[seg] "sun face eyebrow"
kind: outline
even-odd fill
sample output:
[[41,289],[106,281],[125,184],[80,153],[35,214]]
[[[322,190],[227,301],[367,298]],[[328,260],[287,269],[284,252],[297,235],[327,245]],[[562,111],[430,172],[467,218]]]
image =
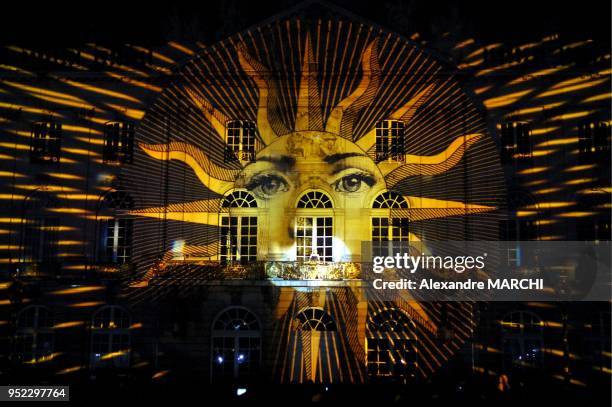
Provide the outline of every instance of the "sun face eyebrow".
[[282,171],[287,171],[294,167],[295,163],[295,158],[287,155],[281,155],[277,157],[269,157],[265,156],[263,157],[257,158],[257,161],[269,162],[275,166],[277,170]]
[[325,157],[324,161],[329,164],[334,164],[338,162],[347,158],[356,157],[366,157],[366,155],[359,153],[341,153],[337,154],[333,154]]

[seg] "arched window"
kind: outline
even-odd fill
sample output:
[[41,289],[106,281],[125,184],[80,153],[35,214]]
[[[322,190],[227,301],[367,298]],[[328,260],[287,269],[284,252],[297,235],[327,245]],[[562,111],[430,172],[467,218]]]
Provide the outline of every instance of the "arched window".
[[49,193],[42,191],[38,191],[26,199],[23,210],[23,230],[22,234],[23,240],[23,250],[22,261],[36,263],[57,263],[58,259],[58,235],[60,223],[59,212],[56,211],[60,206],[57,198]]
[[610,354],[612,351],[610,333],[612,329],[612,316],[610,312],[598,312],[591,317],[589,322],[585,326],[586,334],[585,342],[587,353],[592,362],[592,367],[603,371],[610,368]]
[[132,251],[133,219],[129,218],[123,212],[133,209],[134,205],[132,197],[127,193],[120,191],[115,191],[106,195],[101,204],[101,210],[99,210],[100,224],[100,248],[99,257],[102,261],[117,264],[124,264],[131,262]]
[[223,200],[221,206],[224,208],[257,208],[257,203],[253,195],[246,191],[234,191],[226,196]]
[[372,205],[373,209],[379,210],[372,213],[376,215],[379,211],[381,216],[373,216],[371,220],[371,229],[372,233],[371,237],[373,244],[373,255],[380,256],[394,255],[394,250],[398,250],[402,248],[390,242],[405,242],[409,241],[409,219],[406,217],[391,216],[389,209],[407,209],[409,206],[407,200],[400,195],[392,191],[387,191],[378,195],[375,199]]
[[298,201],[297,208],[322,209],[333,208],[333,204],[329,196],[322,192],[318,191],[311,191],[302,195]]
[[220,233],[219,258],[221,264],[231,264],[235,262],[242,264],[246,264],[257,260],[257,245],[258,223],[257,212],[253,210],[257,208],[257,203],[253,195],[246,191],[234,191],[226,196],[221,203],[222,213],[220,217]]
[[406,380],[415,377],[417,359],[416,328],[411,318],[399,309],[392,308],[380,311],[370,315],[368,319],[367,330],[367,369],[369,377],[378,379],[385,378],[402,378]]
[[261,361],[261,326],[255,315],[247,309],[242,307],[232,307],[220,313],[213,322],[212,329],[212,352],[211,359],[213,380],[219,380],[238,379],[254,375],[258,372]]
[[515,311],[506,315],[502,320],[502,349],[504,357],[504,365],[507,367],[541,367],[544,349],[543,334],[543,329],[544,323],[538,316],[530,312],[520,311]]
[[129,368],[131,335],[130,330],[131,320],[127,311],[118,306],[104,306],[95,312],[92,318],[91,329],[91,364],[92,368],[106,368],[110,367],[119,368]]
[[[298,261],[322,261],[324,262],[333,261],[333,216],[318,216],[323,214],[317,212],[313,217],[308,214],[303,214],[309,216],[297,216],[295,229],[296,243],[296,257]],[[325,193],[318,191],[311,191],[302,195],[298,201],[297,208],[302,209],[329,209],[333,208],[333,204],[330,198]]]
[[375,199],[372,206],[375,209],[391,209],[408,208],[408,202],[402,196],[395,192],[391,191],[387,191],[378,195]]
[[384,120],[377,123],[376,130],[376,144],[375,149],[376,157],[376,161],[404,161],[404,142],[405,122],[398,120]]
[[302,310],[297,314],[294,321],[295,323],[294,327],[298,330],[309,331],[336,331],[336,325],[333,319],[324,309],[316,307],[310,307]]
[[256,130],[256,126],[254,122],[249,120],[231,120],[226,123],[226,141],[227,145],[226,156],[227,161],[237,160],[242,161],[251,161],[255,160],[255,156],[256,148],[255,149],[256,140],[255,136]]
[[15,337],[15,354],[20,361],[24,363],[33,363],[51,355],[54,347],[54,320],[51,312],[47,307],[34,305],[27,307],[18,313],[17,320],[17,327]]

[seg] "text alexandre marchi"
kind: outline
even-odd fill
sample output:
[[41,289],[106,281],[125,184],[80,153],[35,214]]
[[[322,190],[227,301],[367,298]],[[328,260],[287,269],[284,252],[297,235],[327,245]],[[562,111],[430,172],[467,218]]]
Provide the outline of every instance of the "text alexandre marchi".
[[[381,274],[387,271],[405,271],[413,274],[419,270],[446,270],[461,274],[467,271],[482,271],[485,267],[486,252],[480,256],[442,256],[424,255],[414,256],[407,253],[398,253],[393,256],[373,256],[372,273]],[[374,288],[380,290],[390,289],[395,290],[399,289],[416,290],[475,290],[494,289],[543,290],[543,279],[510,278],[500,279],[487,279],[483,281],[469,279],[458,281],[439,281],[424,278],[419,281],[403,278],[398,280],[388,281],[381,278],[375,278],[372,283]]]

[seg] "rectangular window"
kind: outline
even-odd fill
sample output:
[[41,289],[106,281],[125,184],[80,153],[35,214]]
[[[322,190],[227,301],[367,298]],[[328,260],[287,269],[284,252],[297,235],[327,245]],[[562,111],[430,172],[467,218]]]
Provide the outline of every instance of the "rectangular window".
[[372,229],[373,255],[378,256],[390,256],[394,255],[394,251],[402,249],[401,245],[394,245],[388,242],[409,242],[409,219],[405,218],[374,217],[372,220]]
[[113,263],[120,264],[130,263],[132,251],[132,237],[133,219],[122,219],[116,218],[107,220],[106,229],[106,243],[105,247],[106,251],[106,260]]
[[508,122],[500,125],[501,138],[501,157],[502,163],[509,163],[522,158],[531,158],[532,153],[530,137],[531,133],[531,127],[529,123],[525,122]]
[[298,261],[305,261],[314,260],[328,262],[333,261],[333,217],[298,217],[296,220],[296,256]]
[[403,162],[405,158],[404,143],[404,122],[397,120],[383,120],[376,125],[376,161],[398,161]]
[[25,236],[25,261],[38,262],[53,262],[57,261],[58,250],[57,239],[58,241],[59,219],[50,217],[42,217],[29,220],[26,221]]
[[227,143],[226,160],[231,161],[235,160],[244,161],[251,161],[255,160],[255,139],[256,127],[254,122],[246,120],[232,120],[227,123],[226,137]]
[[611,129],[610,124],[606,122],[591,122],[578,126],[578,143],[579,159],[583,162],[589,163],[593,161],[609,161],[610,157]]
[[104,137],[103,161],[107,163],[126,163],[131,164],[133,161],[134,125],[132,122],[110,122],[105,124]]
[[257,216],[223,216],[221,220],[220,253],[220,260],[221,264],[227,264],[231,262],[238,262],[242,264],[246,264],[257,260]]
[[31,134],[30,159],[32,163],[58,163],[60,159],[61,153],[62,124],[60,122],[52,121],[42,121],[33,123]]
[[384,333],[381,338],[367,338],[367,368],[368,376],[381,378],[388,377],[394,377],[411,376],[414,372],[416,365],[416,351],[413,340],[387,337]]

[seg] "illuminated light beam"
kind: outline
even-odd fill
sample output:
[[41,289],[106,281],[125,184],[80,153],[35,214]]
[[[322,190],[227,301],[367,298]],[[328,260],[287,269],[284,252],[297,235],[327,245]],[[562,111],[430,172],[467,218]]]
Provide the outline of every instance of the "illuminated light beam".
[[2,83],[9,86],[29,93],[29,94],[46,96],[54,98],[71,100],[76,102],[85,103],[85,101],[79,97],[61,92],[54,91],[43,88],[22,84],[10,81],[4,80]]
[[487,99],[484,102],[485,107],[488,109],[492,109],[505,106],[512,104],[516,102],[521,98],[527,95],[533,91],[532,89],[527,89],[529,90],[520,91]]
[[609,93],[603,93],[596,95],[592,96],[585,99],[580,102],[581,104],[602,101],[606,100],[608,101],[612,100],[612,95]]
[[475,41],[473,38],[469,38],[469,39],[462,41],[456,44],[453,49],[457,50],[460,49],[464,48],[475,43]]
[[41,95],[32,93],[34,94],[30,95],[38,99],[46,101],[54,104],[59,105],[83,109],[87,110],[94,109],[93,105],[84,101],[76,101],[69,99],[57,98],[49,96]]
[[118,99],[120,99],[139,104],[143,102],[136,98],[126,94],[115,91],[110,90],[103,88],[93,86],[89,84],[84,83],[73,80],[66,79],[61,77],[55,77],[53,78],[64,84],[75,88],[102,95]]
[[[4,142],[0,142],[0,147],[17,150],[29,150],[30,146],[26,144],[16,143]],[[13,158],[15,157],[10,157]]]
[[157,372],[152,375],[152,380],[156,380],[160,379],[165,376],[171,371],[169,370],[163,370],[158,372]]
[[[51,110],[32,107],[26,105],[16,104],[5,103],[0,101],[0,108],[15,109],[21,110],[21,111],[29,113],[48,115],[52,113]],[[65,117],[60,114],[54,114],[54,116],[60,118]]]
[[538,148],[555,146],[572,144],[576,143],[579,141],[577,137],[575,137],[570,138],[565,138],[559,139],[549,140],[536,144],[534,147]]
[[158,60],[171,65],[175,65],[177,62],[170,58],[160,53],[141,46],[133,45],[129,44],[128,46],[136,50],[144,53],[148,53],[150,52],[153,57]]
[[80,208],[75,208],[62,207],[58,208],[48,208],[47,210],[51,212],[61,213],[70,214],[80,214],[89,213],[90,211],[86,209]]
[[108,353],[105,354],[100,357],[100,360],[107,360],[112,359],[123,356],[129,353],[131,349],[122,349],[124,350],[120,350]]
[[540,95],[534,96],[537,98],[541,98],[558,95],[566,93],[576,92],[577,91],[590,88],[598,85],[603,83],[609,79],[600,79],[584,83],[550,90],[539,94]]
[[113,72],[108,71],[104,73],[109,76],[119,80],[124,83],[126,83],[133,86],[140,87],[147,90],[159,93],[163,90],[162,88],[148,83],[131,78],[123,76]]
[[529,175],[536,174],[548,171],[551,167],[545,166],[541,166],[539,167],[534,167],[522,170],[517,172],[517,174],[522,175]]
[[510,118],[521,116],[528,115],[536,113],[544,112],[544,111],[559,107],[566,103],[562,101],[560,102],[552,103],[533,107],[520,109],[507,114],[503,117]]
[[51,177],[56,178],[70,180],[83,180],[84,178],[85,177],[77,175],[64,173],[50,172],[46,172],[45,174]]
[[128,108],[124,106],[118,105],[117,104],[105,103],[106,106],[116,111],[121,113],[127,117],[137,120],[141,120],[142,119],[144,115],[144,111],[136,109]]
[[534,191],[535,194],[540,195],[545,194],[549,194],[561,191],[564,188],[555,187],[551,187],[553,188],[545,188]]
[[564,182],[564,185],[570,185],[568,186],[574,185],[578,185],[595,181],[597,179],[593,178],[582,178],[578,179],[574,179],[570,180]]
[[83,365],[81,366],[75,366],[63,369],[55,373],[57,375],[62,375],[66,374],[73,373],[86,368],[87,367]]
[[585,117],[590,115],[596,111],[593,110],[590,110],[586,111],[581,111],[559,115],[553,117],[547,120],[552,121],[566,121]]
[[504,64],[490,68],[483,69],[477,72],[476,72],[475,76],[482,76],[487,75],[494,72],[507,69],[510,68],[515,67],[524,63],[524,62],[533,60],[534,59],[533,55],[528,57],[522,60]]
[[557,126],[552,126],[554,127],[538,128],[532,129],[530,136],[537,136],[547,134],[554,131],[559,129],[559,127]]
[[503,45],[500,43],[495,43],[477,49],[468,55],[464,58],[466,60],[477,57],[477,56],[481,55],[486,51],[484,50],[489,51],[500,47]]
[[[148,77],[147,73],[144,72],[125,65],[115,64],[111,67],[132,73],[138,75],[142,77]],[[85,59],[89,60],[93,62],[98,62],[98,59],[93,55],[82,50],[77,50],[71,49],[76,52],[77,52]],[[95,48],[92,43],[88,45]]]
[[492,88],[494,87],[491,85],[489,86],[485,86],[478,88],[477,87],[474,91],[475,94],[479,95],[486,92]]
[[102,301],[89,301],[87,302],[83,302],[75,303],[68,305],[69,307],[74,308],[82,308],[95,307],[100,306],[106,304]]
[[557,67],[544,69],[536,71],[530,74],[525,75],[509,82],[507,85],[514,85],[522,83],[545,76],[558,72],[562,70],[566,69],[572,65],[566,65]]
[[598,164],[585,164],[581,165],[575,165],[571,167],[566,168],[562,171],[567,172],[573,172],[584,171],[592,169],[598,166],[596,165]]
[[9,70],[7,71],[17,72],[24,75],[31,76],[35,76],[35,74],[34,73],[15,66],[3,64],[0,64],[0,69]]
[[22,200],[26,198],[26,196],[25,195],[17,194],[0,194],[0,200],[12,200],[17,199]]
[[105,290],[105,286],[82,286],[80,287],[75,287],[53,291],[49,292],[49,295],[71,295],[87,293]]
[[173,41],[168,41],[168,45],[175,49],[184,53],[189,56],[191,56],[195,55],[195,52],[189,48],[183,45]]
[[535,204],[527,205],[520,208],[522,209],[529,209],[544,210],[562,208],[575,205],[575,202],[555,201],[549,202],[539,202]]
[[52,329],[63,329],[77,327],[85,325],[85,321],[66,321],[68,322],[63,322],[55,324]]

